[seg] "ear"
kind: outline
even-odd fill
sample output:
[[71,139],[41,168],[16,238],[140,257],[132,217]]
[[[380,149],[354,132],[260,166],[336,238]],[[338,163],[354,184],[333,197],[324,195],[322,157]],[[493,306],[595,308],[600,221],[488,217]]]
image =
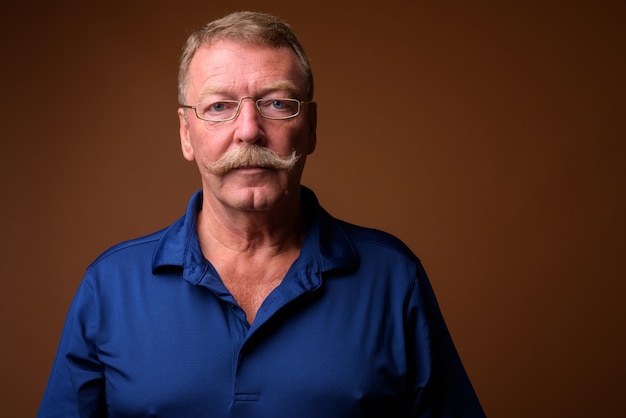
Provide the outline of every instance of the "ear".
[[194,161],[194,155],[193,148],[191,143],[189,125],[189,124],[185,110],[186,109],[180,108],[178,109],[179,123],[180,125],[179,130],[181,145],[182,152],[185,159],[189,161]]
[[316,147],[317,138],[316,134],[317,122],[317,102],[312,102],[308,104],[307,120],[309,131],[309,140],[307,152],[308,155],[313,153]]

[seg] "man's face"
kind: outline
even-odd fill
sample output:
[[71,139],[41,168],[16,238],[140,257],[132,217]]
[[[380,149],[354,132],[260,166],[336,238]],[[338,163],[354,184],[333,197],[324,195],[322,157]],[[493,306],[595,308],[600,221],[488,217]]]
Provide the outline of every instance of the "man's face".
[[[239,114],[235,119],[224,122],[209,122],[198,119],[192,110],[179,110],[181,144],[184,157],[190,161],[196,161],[200,171],[207,204],[235,210],[271,210],[297,196],[306,156],[314,151],[316,135],[316,109],[314,104],[304,103],[299,116],[284,120],[268,120],[260,115],[253,100],[246,99],[242,102]],[[192,105],[222,100],[239,100],[244,97],[260,98],[291,98],[305,100],[305,82],[295,54],[290,48],[274,48],[247,44],[231,41],[219,41],[208,46],[201,47],[194,56],[189,69],[187,89],[187,104]],[[231,170],[224,174],[213,174],[205,167],[236,147],[248,147],[255,144],[269,149],[282,156],[289,156],[294,150],[300,157],[293,170],[280,170],[256,167],[242,167]]]

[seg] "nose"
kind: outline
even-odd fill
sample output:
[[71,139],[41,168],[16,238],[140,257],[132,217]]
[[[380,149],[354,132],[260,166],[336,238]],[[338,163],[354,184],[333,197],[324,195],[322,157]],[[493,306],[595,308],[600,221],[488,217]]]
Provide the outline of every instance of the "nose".
[[258,143],[262,141],[263,135],[261,124],[262,117],[259,112],[254,98],[250,97],[245,97],[241,99],[238,115],[235,120],[237,126],[236,131],[236,139],[241,142],[254,143]]

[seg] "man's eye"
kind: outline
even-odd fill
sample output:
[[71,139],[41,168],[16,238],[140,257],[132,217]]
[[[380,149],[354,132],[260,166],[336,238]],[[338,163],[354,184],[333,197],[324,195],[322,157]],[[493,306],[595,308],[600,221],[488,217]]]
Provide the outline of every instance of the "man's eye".
[[236,110],[238,102],[234,101],[233,102],[227,101],[221,101],[217,102],[213,102],[205,105],[201,107],[201,113],[203,118],[211,119],[229,117],[233,115]]
[[220,112],[226,110],[228,107],[229,106],[225,103],[221,102],[217,102],[212,104],[211,104],[207,107],[206,111],[211,112]]
[[293,112],[297,105],[297,102],[290,99],[284,99],[281,98],[277,99],[266,99],[259,102],[260,107],[267,112]]
[[278,110],[280,110],[284,109],[288,107],[288,105],[285,101],[281,100],[272,100],[270,103],[270,105],[274,108]]

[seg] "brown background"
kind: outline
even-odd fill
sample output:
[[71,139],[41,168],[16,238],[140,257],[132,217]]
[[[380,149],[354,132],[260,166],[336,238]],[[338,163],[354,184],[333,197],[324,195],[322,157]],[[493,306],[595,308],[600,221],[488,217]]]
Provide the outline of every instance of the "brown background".
[[626,342],[624,336],[624,266],[626,144],[624,83],[626,26],[624,1],[469,1],[301,2],[292,0],[219,2],[182,0],[144,2],[23,2],[2,8],[2,122],[0,290],[0,416],[33,417],[47,379],[67,307],[87,265],[104,249],[119,241],[154,231],[176,220],[199,183],[194,166],[184,161],[178,146],[176,107],[176,71],[180,48],[190,30],[231,10],[252,9],[274,12],[291,22],[313,61],[319,107],[319,147],[311,159],[303,182],[316,190],[323,204],[338,217],[390,231],[404,240],[424,262],[460,352],[486,410],[490,417],[612,417],[623,404]]

